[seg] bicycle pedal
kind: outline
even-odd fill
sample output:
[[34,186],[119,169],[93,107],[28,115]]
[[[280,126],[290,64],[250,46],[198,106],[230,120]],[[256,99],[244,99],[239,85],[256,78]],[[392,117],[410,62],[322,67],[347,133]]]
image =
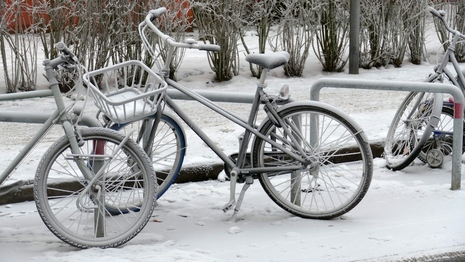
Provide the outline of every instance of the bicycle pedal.
[[235,205],[236,201],[230,201],[225,205],[224,205],[223,209],[222,209],[225,214],[227,211],[228,211]]

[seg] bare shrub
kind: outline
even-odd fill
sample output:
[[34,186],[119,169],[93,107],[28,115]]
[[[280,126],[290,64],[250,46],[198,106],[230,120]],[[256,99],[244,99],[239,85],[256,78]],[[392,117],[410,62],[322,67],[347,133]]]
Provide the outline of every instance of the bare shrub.
[[211,69],[215,72],[217,81],[225,81],[230,80],[233,76],[239,74],[238,42],[240,38],[240,27],[246,23],[243,20],[243,14],[246,9],[246,2],[239,0],[201,0],[193,2],[195,22],[198,28],[200,36],[206,42],[219,45],[222,49],[218,52],[208,52],[208,56]]
[[361,46],[361,52],[360,67],[368,69],[374,67],[386,66],[390,61],[390,49],[387,32],[389,32],[389,23],[391,13],[389,12],[390,4],[388,1],[381,1],[361,0],[361,36],[360,40]]
[[[34,90],[37,79],[37,57],[38,41],[35,35],[36,26],[32,25],[30,28],[25,27],[26,23],[23,13],[26,12],[33,13],[34,7],[27,5],[24,1],[16,0],[9,3],[8,7],[4,1],[0,1],[0,8],[3,10],[0,22],[0,50],[2,58],[2,62],[6,86],[6,90],[9,94],[18,90],[25,91]],[[13,32],[11,35],[8,28],[10,22],[14,22]],[[8,55],[6,49],[11,50]]]
[[320,1],[319,5],[314,7],[315,9],[315,13],[318,18],[319,27],[315,34],[316,38],[314,43],[313,48],[317,57],[322,64],[324,71],[335,72],[339,72],[343,71],[348,59],[346,52],[348,46],[349,20],[348,3],[340,0],[328,0],[324,1]]
[[[250,0],[246,1],[248,6],[246,15],[247,19],[246,29],[250,28],[255,28],[258,38],[258,53],[261,54],[265,53],[267,45],[268,38],[271,27],[274,23],[274,18],[277,16],[276,11],[280,1],[278,0],[271,0],[263,1]],[[262,68],[258,66],[255,66],[251,63],[249,63],[249,67],[253,77],[260,77],[262,70]],[[250,54],[251,52],[244,39],[245,30],[239,28],[241,31],[240,35],[242,43],[244,47],[247,54]]]
[[[191,30],[193,26],[193,13],[191,7],[193,2],[188,0],[172,2],[173,1],[157,0],[152,2],[151,7],[155,9],[162,6],[167,6],[168,8],[163,18],[158,21],[161,29],[172,37],[176,41],[183,42],[186,36],[186,32]],[[185,53],[185,48],[175,48],[175,53],[170,65],[170,78],[175,80],[176,78],[175,73],[181,64]],[[164,62],[166,61],[169,47],[166,43],[157,37],[152,36],[156,50],[159,54],[157,58]],[[150,61],[150,63],[154,63],[156,61]]]
[[284,66],[285,76],[301,76],[308,56],[314,31],[315,19],[313,15],[311,2],[303,0],[281,0],[278,12],[280,18],[280,22],[276,34],[270,38],[270,45],[273,51],[277,51],[282,50],[287,51],[290,55],[290,61]]
[[404,28],[409,28],[408,37],[408,46],[410,53],[410,62],[414,64],[421,64],[421,62],[425,60],[425,23],[426,25],[425,16],[425,12],[427,5],[426,0],[413,0],[407,2],[408,6],[406,15],[404,19]]
[[399,68],[404,61],[407,50],[410,50],[410,60],[414,63],[420,63],[423,57],[424,25],[424,18],[425,0],[404,1],[402,0],[378,1],[362,0],[361,9],[362,26],[361,31],[361,37],[360,66],[364,68],[379,67],[391,64]]

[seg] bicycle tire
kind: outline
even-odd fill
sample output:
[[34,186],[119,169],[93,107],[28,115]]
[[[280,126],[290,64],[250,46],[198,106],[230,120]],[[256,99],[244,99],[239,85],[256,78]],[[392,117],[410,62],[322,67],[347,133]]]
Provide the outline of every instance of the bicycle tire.
[[[285,107],[278,113],[280,117],[298,138],[299,143],[306,153],[305,159],[311,159],[311,163],[303,164],[302,170],[298,172],[263,173],[259,175],[259,180],[266,193],[280,207],[293,214],[304,218],[329,219],[341,216],[355,207],[365,195],[371,182],[373,170],[373,159],[371,149],[364,133],[347,115],[340,111],[337,114],[335,109],[324,104],[316,103],[312,105],[300,105]],[[253,143],[252,155],[254,167],[266,167],[301,164],[290,156],[260,138],[256,138]],[[276,127],[271,120],[267,120],[260,129],[261,133],[296,153],[296,144],[286,138],[283,131],[283,127]],[[312,118],[317,120],[318,128],[313,130],[310,124]],[[316,135],[318,142],[311,146],[311,138],[312,134]]]
[[[453,151],[453,130],[454,112],[453,108],[448,106],[443,106],[438,126],[431,134],[433,134],[428,139],[424,145],[418,156],[418,157],[422,162],[427,163],[427,154],[430,150],[439,148],[439,149],[444,156],[450,155]],[[435,140],[434,133],[438,132],[443,134],[441,138]],[[465,152],[463,145],[462,146],[462,153]],[[465,125],[465,118],[464,123]]]
[[[71,151],[68,138],[64,136],[58,140],[46,151],[40,162],[35,176],[34,197],[38,212],[43,221],[53,234],[70,245],[82,248],[98,247],[102,248],[115,247],[125,243],[137,235],[145,226],[151,217],[156,203],[156,192],[157,188],[155,174],[150,160],[143,150],[132,140],[128,139],[119,151],[114,150],[123,142],[124,136],[116,131],[105,128],[85,128],[80,131],[80,157],[86,161],[86,166],[94,176],[97,164],[103,166],[104,174],[101,180],[94,184],[87,193],[84,189],[90,183],[90,178],[86,178],[80,170]],[[108,207],[121,209],[118,215],[108,211]],[[105,188],[99,195],[97,188]],[[83,201],[78,201],[81,196]],[[104,162],[102,156],[106,157]]]
[[437,93],[411,92],[406,97],[397,111],[389,127],[388,133],[385,142],[384,153],[384,157],[386,161],[386,166],[393,171],[400,170],[410,165],[419,154],[423,146],[426,142],[434,128],[437,126],[439,119],[433,116],[439,116],[442,108],[442,94]]
[[[183,129],[181,127],[176,120],[166,114],[162,114],[154,138],[152,145],[152,151],[148,154],[151,159],[157,175],[158,191],[157,198],[160,198],[169,188],[176,179],[181,169],[186,151],[186,141]],[[131,130],[135,130],[131,137],[144,149],[144,139],[138,139],[144,121],[153,121],[156,115],[152,115],[140,120],[122,124],[110,124],[110,128],[125,134]]]

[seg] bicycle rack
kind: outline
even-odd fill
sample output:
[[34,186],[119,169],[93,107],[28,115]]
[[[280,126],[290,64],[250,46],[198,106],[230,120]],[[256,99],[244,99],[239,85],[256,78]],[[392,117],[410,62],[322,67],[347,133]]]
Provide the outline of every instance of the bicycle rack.
[[463,124],[464,96],[459,88],[451,84],[418,82],[384,81],[355,80],[353,79],[337,79],[328,78],[318,80],[312,85],[310,93],[310,99],[312,100],[319,101],[319,95],[322,88],[343,88],[362,89],[379,90],[424,92],[439,93],[448,93],[454,97],[454,113],[453,136],[453,149],[452,160],[451,183],[451,190],[459,190],[461,187],[461,164],[463,132]]
[[[253,93],[243,93],[223,92],[200,90],[195,90],[196,93],[201,95],[212,101],[216,102],[237,103],[253,103],[254,95]],[[193,100],[189,96],[185,95],[179,91],[174,89],[167,89],[167,93],[172,99],[181,100]],[[290,98],[289,102],[293,101]]]

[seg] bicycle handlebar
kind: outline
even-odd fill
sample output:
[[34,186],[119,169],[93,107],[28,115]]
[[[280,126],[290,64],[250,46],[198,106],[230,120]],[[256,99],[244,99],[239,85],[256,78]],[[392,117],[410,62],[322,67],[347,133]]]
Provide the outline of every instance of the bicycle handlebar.
[[74,56],[74,55],[70,49],[68,49],[68,47],[63,42],[59,42],[55,44],[55,48],[59,51],[68,56]]
[[434,15],[440,18],[444,18],[445,14],[445,11],[441,10],[436,10],[436,9],[432,7],[428,7],[427,10]]
[[60,65],[69,70],[70,70],[72,65],[73,67],[74,65],[79,63],[78,59],[77,58],[71,50],[62,42],[59,42],[55,44],[55,48],[62,54],[56,58],[52,60],[47,60],[47,65],[51,66],[53,69],[57,69]]
[[428,11],[433,15],[440,19],[442,22],[446,30],[455,35],[458,35],[460,38],[465,39],[465,35],[460,32],[449,27],[449,26],[445,20],[445,18],[446,12],[443,10],[436,10],[436,9],[432,7],[428,7],[427,10]]
[[164,14],[167,10],[165,7],[161,7],[159,8],[154,10],[150,10],[148,14],[152,16],[151,20],[152,18],[151,22],[152,21],[157,18]]
[[161,16],[168,10],[164,7],[162,7],[157,9],[149,11],[145,19],[139,26],[142,27],[146,26],[146,25],[164,41],[170,45],[176,47],[184,48],[195,49],[206,51],[211,51],[216,52],[220,51],[220,46],[212,44],[200,44],[194,41],[186,41],[185,43],[177,42],[174,39],[160,31],[153,23],[154,20]]

